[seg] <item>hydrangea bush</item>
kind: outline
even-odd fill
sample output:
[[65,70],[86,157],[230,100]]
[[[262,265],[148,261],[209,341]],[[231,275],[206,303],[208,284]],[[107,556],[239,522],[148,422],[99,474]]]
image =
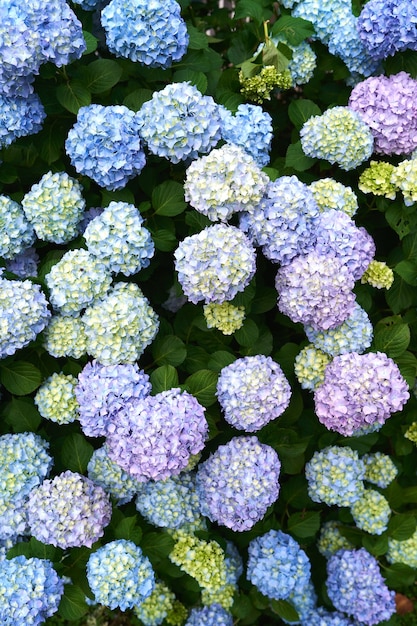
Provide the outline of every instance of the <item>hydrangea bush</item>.
[[0,393],[0,622],[8,626],[111,626],[354,626],[412,626],[417,621],[417,212],[417,9],[411,0],[26,0],[1,0],[0,5]]

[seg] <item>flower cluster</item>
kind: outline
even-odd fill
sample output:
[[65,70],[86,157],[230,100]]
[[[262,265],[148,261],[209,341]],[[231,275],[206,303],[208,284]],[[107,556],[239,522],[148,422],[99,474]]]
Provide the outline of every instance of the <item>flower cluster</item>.
[[65,148],[73,166],[77,172],[89,177],[99,185],[109,190],[115,190],[123,188],[129,180],[138,175],[144,167],[146,159],[141,143],[140,132],[141,123],[136,114],[123,105],[104,106],[97,104],[92,104],[80,108],[77,115],[77,121],[69,132],[65,144]]
[[249,77],[245,77],[243,71],[239,71],[239,79],[241,86],[241,93],[250,100],[262,104],[264,100],[271,100],[271,94],[276,89],[290,89],[293,85],[293,79],[291,73],[288,68],[281,72],[276,69],[274,65],[263,66],[259,74]]
[[328,558],[339,550],[344,549],[351,549],[352,546],[348,539],[342,535],[340,530],[341,526],[341,523],[334,520],[324,522],[320,530],[320,535],[316,544],[319,551],[325,558]]
[[202,300],[206,303],[214,302],[219,303],[233,299],[239,292],[244,290],[254,275],[256,259],[255,251],[246,235],[236,227],[222,224],[218,224],[207,227],[197,234],[186,237],[174,252],[175,268],[178,273],[178,279],[185,294],[190,301],[195,304]]
[[389,456],[381,452],[372,453],[366,454],[361,458],[365,465],[365,480],[378,486],[383,489],[387,487],[395,478],[398,473],[398,469]]
[[88,582],[97,602],[112,609],[119,607],[122,611],[140,605],[152,592],[155,585],[155,575],[149,559],[143,555],[141,548],[128,540],[121,539],[112,541],[101,547],[91,554],[87,563],[87,576]]
[[176,542],[173,549],[169,555],[169,559],[178,566],[185,572],[196,580],[202,589],[210,589],[214,590],[223,586],[226,582],[225,553],[216,541],[206,541],[198,538],[193,534],[179,530],[175,534]]
[[175,595],[168,587],[165,583],[157,581],[150,595],[142,601],[138,606],[134,606],[133,609],[135,614],[145,626],[160,626],[173,608],[175,599]]
[[343,614],[338,611],[329,611],[323,607],[317,607],[306,615],[306,622],[310,626],[354,626],[350,618],[347,617]]
[[292,57],[290,60],[287,68],[291,75],[293,86],[303,85],[309,82],[312,77],[316,68],[317,62],[316,54],[310,45],[307,41],[303,41],[298,45],[288,45],[287,41],[280,36],[280,40],[288,46],[292,52]]
[[32,226],[28,221],[20,205],[6,196],[1,195],[0,198],[0,256],[6,259],[11,259],[25,249],[33,244],[35,240],[35,234]]
[[79,358],[87,351],[86,338],[83,324],[80,318],[60,315],[53,315],[44,333],[44,347],[50,355],[57,357],[70,356],[74,358]]
[[320,210],[325,211],[332,209],[343,211],[351,218],[354,216],[358,208],[358,200],[356,195],[352,188],[341,183],[331,178],[324,178],[311,182],[309,187]]
[[33,185],[22,201],[22,206],[27,219],[33,226],[38,238],[42,240],[58,244],[67,243],[78,235],[78,224],[81,219],[85,206],[85,202],[81,192],[82,188],[79,182],[64,172],[49,172],[43,175],[39,182]]
[[220,605],[216,603],[200,608],[193,608],[184,626],[233,626],[233,616]]
[[108,496],[102,488],[83,475],[68,470],[58,475],[51,480],[47,479],[38,487],[32,490],[29,496],[27,507],[30,532],[35,538],[44,543],[51,544],[63,548],[85,546],[89,547],[103,535],[105,526],[109,523],[111,516],[111,504]]
[[178,474],[187,466],[190,456],[203,449],[207,435],[208,427],[204,414],[205,410],[189,392],[172,389],[143,399],[133,398],[123,406],[113,411],[114,419],[108,428],[107,443],[110,458],[141,483],[150,479],[161,480]]
[[270,530],[269,532],[254,539],[249,543],[248,553],[247,577],[259,590],[264,595],[274,600],[286,599],[296,588],[302,588],[308,583],[310,576],[310,563],[306,554],[291,536],[280,531]]
[[258,431],[270,421],[280,416],[288,406],[291,398],[291,388],[280,366],[270,357],[262,355],[241,357],[222,369],[218,378],[216,395],[224,413],[225,420],[237,429],[249,432]]
[[230,335],[242,327],[245,317],[245,310],[244,306],[236,306],[227,301],[220,304],[216,303],[211,303],[203,306],[203,312],[208,328],[215,328],[221,331],[225,335]]
[[329,558],[327,565],[327,592],[334,606],[340,611],[344,612],[368,626],[372,626],[391,617],[396,610],[394,598],[395,592],[388,589],[381,574],[376,559],[363,548],[356,550],[341,550]]
[[317,348],[313,344],[309,344],[302,349],[295,358],[294,368],[294,372],[302,388],[314,391],[324,380],[325,368],[331,359],[328,354]]
[[23,279],[36,276],[38,270],[39,256],[34,247],[29,247],[6,262],[6,270]]
[[293,17],[300,17],[311,22],[314,25],[315,37],[324,43],[328,44],[332,33],[336,31],[341,17],[346,15],[348,11],[350,12],[351,6],[348,0],[285,0],[285,7],[292,8],[293,4],[297,3],[292,12]]
[[221,118],[221,132],[222,138],[226,143],[239,146],[254,159],[260,167],[266,166],[269,162],[269,154],[271,147],[272,135],[272,119],[269,113],[265,112],[260,106],[249,104],[240,104],[234,114],[224,107],[219,106],[219,111]]
[[417,7],[406,0],[371,0],[362,8],[357,25],[360,38],[370,55],[377,60],[382,60],[398,52],[408,49],[417,50],[416,24],[417,20]]
[[390,163],[382,161],[375,161],[371,160],[368,168],[363,171],[359,177],[358,186],[361,191],[365,193],[371,193],[378,196],[383,196],[389,199],[395,199],[397,191],[397,186],[392,183],[391,179],[396,169],[395,166]]
[[169,68],[172,63],[180,60],[186,53],[189,41],[186,25],[181,16],[181,6],[174,0],[131,0],[127,3],[123,0],[111,0],[101,12],[101,22],[106,34],[106,42],[109,50],[119,57],[124,57],[150,67]]
[[256,436],[233,437],[227,444],[219,446],[217,450],[204,462],[199,464],[197,474],[197,491],[200,498],[200,506],[202,514],[206,515],[209,519],[236,531],[243,531],[248,530],[259,520],[264,516],[268,507],[277,500],[280,487],[279,483],[280,463],[278,456],[274,449],[267,445],[260,443]]
[[412,206],[417,200],[417,159],[413,158],[408,160],[404,160],[397,165],[393,170],[390,182],[396,188],[400,189],[403,195],[403,201],[406,206]]
[[106,445],[104,445],[100,448],[94,450],[87,467],[88,478],[101,487],[115,499],[118,505],[124,504],[130,502],[140,489],[140,483],[130,476],[119,466],[110,459]]
[[360,498],[353,503],[350,509],[354,520],[357,527],[371,534],[379,535],[386,531],[391,514],[391,510],[387,499],[377,491],[372,489],[365,489]]
[[367,283],[376,288],[380,289],[384,288],[389,289],[392,285],[394,281],[394,274],[392,269],[387,266],[385,262],[383,262],[372,260],[368,267],[361,278],[361,283]]
[[417,568],[417,530],[408,539],[402,540],[398,540],[391,537],[388,540],[388,549],[386,555],[387,560],[391,563],[401,563],[413,568]]
[[173,163],[197,158],[200,153],[207,153],[217,144],[221,137],[221,120],[217,105],[210,96],[203,96],[198,89],[187,82],[170,84],[160,91],[154,93],[151,100],[144,103],[137,115],[142,125],[141,134],[151,153],[166,158]]
[[380,352],[359,355],[354,352],[336,356],[326,369],[324,382],[316,389],[314,397],[315,403],[315,410],[320,422],[326,426],[329,430],[333,430],[345,436],[349,436],[363,428],[377,424],[383,424],[393,412],[400,411],[409,398],[408,386],[395,362],[385,354]]
[[66,424],[72,422],[78,418],[78,403],[75,394],[75,387],[77,383],[77,378],[69,374],[61,373],[53,373],[41,386],[36,393],[34,400],[38,408],[39,412],[44,418],[60,424]]
[[219,604],[226,610],[230,610],[233,606],[235,594],[237,590],[237,582],[243,572],[243,563],[237,548],[229,540],[226,544],[224,565],[225,565],[226,580],[225,584],[217,588],[206,588],[202,589],[202,602],[204,605]]
[[0,105],[2,112],[2,116],[0,122],[0,146],[7,146],[14,142],[17,138],[35,134],[41,130],[46,114],[43,106],[37,94],[33,93],[23,97],[15,96],[11,98],[0,94]]
[[212,150],[208,155],[200,157],[191,163],[186,172],[186,179],[184,184],[185,198],[196,210],[205,215],[212,221],[226,221],[235,213],[241,211],[252,211],[262,197],[267,185],[268,177],[260,169],[253,157],[246,153],[244,149],[238,145],[232,144],[226,144],[220,148]]

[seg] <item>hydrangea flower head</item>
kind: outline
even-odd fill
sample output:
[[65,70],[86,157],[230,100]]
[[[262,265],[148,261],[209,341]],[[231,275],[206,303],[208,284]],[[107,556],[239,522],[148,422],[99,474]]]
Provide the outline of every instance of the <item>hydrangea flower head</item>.
[[216,303],[211,303],[203,306],[203,312],[208,328],[215,328],[221,331],[225,335],[230,335],[241,328],[245,319],[245,310],[244,306],[236,306],[227,301],[220,304]]
[[280,463],[278,456],[274,449],[267,445],[260,443],[256,436],[241,436],[232,438],[227,444],[221,446],[204,462],[199,464],[197,475],[197,489],[200,499],[201,512],[211,520],[237,531],[248,530],[265,515],[267,508],[277,500],[280,487],[279,483]]
[[222,123],[221,129],[222,137],[226,143],[239,146],[248,154],[253,158],[260,167],[264,167],[268,164],[270,159],[269,155],[273,135],[272,132],[272,119],[269,113],[264,111],[261,106],[250,104],[240,104],[234,114],[224,107],[219,107],[219,111]]
[[330,53],[341,58],[349,70],[351,80],[355,81],[359,80],[364,76],[369,76],[381,69],[379,61],[372,57],[361,39],[358,30],[358,19],[351,10],[339,13],[339,20],[336,28],[330,35],[328,44],[328,48]]
[[175,595],[168,587],[165,583],[157,581],[151,594],[138,605],[133,607],[134,613],[141,621],[146,626],[160,626],[173,608],[175,599]]
[[363,455],[362,460],[365,465],[365,480],[378,486],[383,489],[387,487],[395,478],[398,474],[398,470],[391,457],[381,452],[376,452]]
[[85,201],[82,196],[80,183],[63,172],[49,172],[42,176],[40,181],[32,186],[30,191],[25,195],[22,201],[22,206],[28,221],[32,224],[39,239],[58,244],[67,243],[78,235],[78,225],[85,207]]
[[330,611],[322,607],[317,607],[306,615],[306,619],[305,624],[309,623],[309,626],[354,626],[354,625],[350,618],[347,617],[343,614],[338,611]]
[[[297,586],[290,594],[287,599],[287,602],[291,603],[297,612],[302,624],[307,619],[310,613],[317,606],[317,595],[310,579],[304,586],[300,587]],[[285,620],[282,620],[286,623],[292,623]]]
[[141,135],[145,141],[151,154],[166,158],[173,163],[196,158],[202,153],[207,153],[217,144],[221,137],[221,120],[217,105],[211,97],[202,95],[197,88],[187,82],[169,84],[159,92],[154,92],[152,99],[144,103],[137,115],[142,124]]
[[150,394],[151,388],[149,377],[136,363],[128,364],[103,365],[94,360],[85,366],[78,376],[78,383],[75,389],[75,393],[79,407],[79,418],[84,434],[90,437],[97,437],[106,436],[114,413],[123,408],[128,401],[133,398],[142,399]]
[[207,216],[211,221],[228,220],[235,212],[244,211],[251,211],[261,199],[266,188],[268,180],[267,175],[263,173],[252,156],[245,152],[244,148],[234,144],[225,144],[221,148],[213,149],[208,155],[195,159],[187,169],[184,186],[185,192],[185,199],[200,213]]
[[106,444],[94,451],[87,466],[87,472],[88,478],[101,487],[120,505],[125,504],[131,501],[141,488],[141,484],[129,475],[119,466],[111,460],[108,454]]
[[60,424],[66,424],[75,421],[78,417],[78,403],[75,394],[75,387],[77,383],[77,378],[73,375],[61,373],[54,373],[41,385],[36,394],[34,400],[38,408],[39,412],[44,418]]
[[333,164],[337,164],[343,169],[348,171],[356,168],[371,156],[373,149],[373,136],[367,124],[355,111],[353,107],[336,106],[327,110],[323,114],[310,117],[304,124],[300,132],[302,149],[307,156],[326,160]]
[[185,22],[181,16],[181,6],[174,0],[131,0],[127,3],[123,0],[112,0],[101,12],[101,22],[106,34],[106,42],[109,50],[117,56],[126,58],[150,67],[168,68],[183,57],[188,48],[189,38]]
[[280,416],[288,406],[291,398],[291,388],[280,366],[270,357],[261,355],[241,357],[222,369],[218,378],[216,395],[224,413],[225,420],[237,429],[255,433],[272,420]]
[[362,8],[357,25],[359,35],[368,52],[374,59],[381,60],[393,55],[397,52],[408,49],[417,50],[417,37],[416,33],[417,13],[417,7],[406,0],[371,0]]
[[350,549],[353,547],[347,538],[342,535],[340,531],[342,524],[334,519],[323,524],[320,530],[320,535],[316,544],[320,553],[327,559],[341,549]]
[[403,201],[406,206],[412,206],[417,200],[417,159],[414,158],[402,161],[393,169],[390,182],[395,188],[400,189],[403,195]]
[[29,247],[19,253],[6,263],[6,271],[10,272],[22,279],[37,276],[39,260],[39,256],[34,247]]
[[46,114],[43,106],[37,94],[32,93],[25,96],[18,96],[8,97],[4,95],[0,95],[0,103],[2,114],[0,125],[0,146],[8,146],[18,138],[38,133],[42,129]]
[[8,197],[1,195],[0,198],[0,256],[6,259],[11,259],[35,242],[35,234],[32,226],[28,221],[20,205]]
[[215,603],[210,605],[199,608],[193,608],[184,626],[233,626],[233,616],[219,604]]
[[417,146],[417,81],[407,73],[403,71],[389,77],[382,75],[370,77],[356,85],[351,92],[349,100],[349,108],[360,116],[363,121],[369,128],[374,138],[374,152],[381,154],[410,155]]
[[324,373],[327,365],[331,359],[329,355],[312,344],[309,344],[303,348],[295,358],[294,371],[298,381],[303,389],[307,389],[313,392],[324,380]]
[[[296,5],[292,11],[293,17],[300,17],[311,22],[314,26],[315,33],[314,37],[326,44],[328,44],[331,35],[337,28],[341,18],[351,12],[351,6],[349,0],[301,0]],[[289,1],[292,4],[291,0],[286,0],[287,6]]]
[[131,275],[148,266],[154,253],[154,244],[149,231],[143,225],[143,219],[135,205],[124,202],[111,202],[102,213],[93,219],[85,229],[84,236],[89,252],[103,263],[110,272],[121,273],[127,276]]
[[44,347],[48,353],[55,357],[62,357],[67,356],[79,359],[86,351],[87,347],[84,326],[80,318],[78,317],[65,316],[57,314],[52,316],[50,321],[44,333]]
[[397,185],[392,183],[391,179],[396,170],[396,167],[390,163],[382,161],[375,161],[371,160],[369,167],[364,170],[359,177],[358,188],[364,193],[371,193],[377,196],[383,196],[389,199],[395,199],[398,188]]
[[197,538],[193,533],[189,533],[179,530],[174,535],[176,542],[173,549],[169,555],[169,559],[197,581],[199,585],[202,589],[216,590],[222,587],[227,581],[225,561],[225,553],[216,541],[207,541]]
[[372,626],[391,617],[396,610],[394,597],[396,593],[388,589],[382,576],[376,559],[363,548],[356,550],[341,550],[329,558],[327,565],[327,571],[328,575],[326,584],[328,595],[336,609],[346,613],[367,626]]
[[239,79],[241,86],[241,92],[244,97],[257,103],[262,104],[264,100],[271,100],[271,94],[276,89],[290,89],[293,85],[293,81],[291,73],[288,68],[279,72],[274,65],[263,66],[259,74],[246,78],[242,70],[239,73]]
[[119,608],[123,611],[141,604],[153,591],[155,584],[155,575],[149,559],[143,555],[141,548],[131,541],[122,539],[112,541],[101,547],[91,554],[87,563],[87,576],[88,582],[97,602],[112,609]]
[[388,523],[391,516],[391,510],[387,499],[377,491],[373,489],[365,489],[361,497],[352,504],[350,508],[353,518],[357,527],[371,534],[379,535],[388,529]]
[[114,285],[107,295],[98,300],[86,309],[82,319],[84,325],[87,342],[87,353],[104,365],[113,365],[123,363],[132,363],[138,359],[157,334],[159,326],[158,317],[137,284],[119,282]]
[[395,362],[385,354],[380,352],[363,354],[352,352],[335,357],[326,369],[324,382],[315,390],[315,410],[320,422],[326,426],[329,430],[333,430],[345,436],[350,436],[361,428],[378,424],[383,424],[395,411],[400,411],[409,398],[408,386]]
[[275,600],[286,599],[295,589],[304,587],[308,583],[310,576],[310,563],[306,554],[291,536],[281,531],[272,530],[254,539],[249,543],[248,552],[247,579],[253,583],[263,595]]
[[331,178],[324,178],[311,182],[309,187],[320,210],[325,211],[332,209],[343,211],[351,218],[354,216],[358,208],[358,201],[355,193],[352,188],[341,183]]
[[346,265],[339,259],[331,255],[321,255],[314,251],[304,255],[297,256],[288,264],[282,267],[278,271],[275,282],[278,293],[278,308],[294,322],[299,322],[311,326],[316,330],[326,330],[337,327],[349,317],[353,310],[355,301],[355,296],[352,291],[354,284],[354,278]]
[[231,300],[240,292],[244,290],[254,275],[255,271],[256,256],[255,251],[246,235],[236,227],[222,224],[215,224],[194,235],[186,237],[179,245],[174,253],[175,261],[175,268],[178,273],[178,279],[185,294],[190,301],[195,304],[202,300],[207,304],[212,302],[221,303]]
[[187,466],[190,456],[203,449],[207,435],[208,427],[204,414],[205,410],[190,393],[174,388],[143,399],[134,398],[114,412],[114,419],[108,428],[107,445],[110,458],[141,483],[150,479],[162,480],[178,474]]
[[110,190],[117,190],[125,187],[128,181],[138,175],[144,167],[146,160],[141,142],[140,133],[141,124],[135,113],[123,105],[104,106],[97,104],[92,104],[80,108],[77,115],[77,121],[69,132],[65,144],[65,148],[73,166],[77,172],[89,177],[100,186]]
[[85,546],[90,547],[104,534],[104,528],[110,521],[112,510],[109,497],[103,489],[86,477],[68,470],[58,475],[51,480],[46,479],[40,486],[32,490],[29,496],[27,508],[30,533],[41,542],[63,548]]
[[308,492],[311,499],[315,502],[322,502],[328,505],[349,506],[363,495],[364,488],[363,481],[365,473],[365,467],[356,451],[348,447],[329,446],[319,451],[316,451],[310,461],[306,464],[305,473],[308,483]]
[[403,540],[398,540],[391,538],[388,539],[388,549],[386,555],[387,560],[391,563],[401,563],[413,568],[417,568],[417,529],[410,538]]
[[300,86],[308,83],[313,76],[317,63],[317,58],[316,54],[309,43],[306,40],[297,45],[288,45],[287,41],[280,36],[280,40],[290,48],[292,52],[292,57],[290,60],[287,68],[291,75],[293,86]]
[[388,267],[386,263],[374,260],[372,260],[367,268],[361,278],[361,283],[367,283],[376,288],[380,289],[384,288],[389,289],[392,285],[394,281],[394,274],[392,269]]

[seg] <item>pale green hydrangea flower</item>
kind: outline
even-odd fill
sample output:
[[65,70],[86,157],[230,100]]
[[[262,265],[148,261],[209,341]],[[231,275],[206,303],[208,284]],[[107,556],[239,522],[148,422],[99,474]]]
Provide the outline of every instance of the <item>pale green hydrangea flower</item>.
[[225,335],[230,335],[242,327],[245,317],[245,308],[242,306],[236,306],[227,301],[223,303],[211,303],[203,306],[203,312],[208,328],[215,328],[221,331]]
[[352,218],[358,210],[358,202],[356,194],[351,187],[346,186],[339,182],[331,178],[324,178],[310,183],[309,187],[320,210],[325,211],[332,209],[342,211]]
[[403,194],[404,204],[409,207],[417,201],[417,159],[409,159],[401,162],[393,171],[390,182],[401,190]]
[[134,614],[143,622],[144,626],[159,626],[173,609],[175,600],[175,595],[164,582],[157,582],[150,596],[149,596],[139,605],[133,608]]
[[323,524],[320,531],[320,535],[317,541],[317,547],[319,551],[324,557],[328,558],[341,549],[352,549],[353,546],[346,537],[341,534],[340,529],[342,525],[339,521],[331,520]]
[[295,358],[294,371],[298,381],[303,389],[314,391],[324,380],[325,369],[327,365],[331,361],[331,357],[320,349],[316,348],[313,344],[306,345]]
[[361,284],[369,284],[374,287],[380,289],[384,288],[389,289],[392,285],[394,281],[394,274],[392,269],[387,266],[385,262],[383,262],[372,260],[363,274],[361,278]]
[[176,543],[168,558],[197,581],[201,588],[208,590],[215,591],[227,584],[227,575],[225,563],[225,553],[216,541],[206,541],[199,539],[195,536],[179,530],[173,533]]
[[362,458],[362,460],[365,464],[365,480],[382,488],[386,488],[395,478],[398,474],[398,470],[390,457],[382,452],[365,454]]
[[42,417],[59,424],[67,424],[75,421],[78,417],[78,403],[75,394],[75,388],[78,382],[77,378],[71,375],[67,375],[61,372],[52,374],[41,386],[36,393],[34,400]]
[[352,504],[350,509],[357,527],[371,534],[381,535],[387,529],[389,520],[391,515],[391,510],[387,499],[377,491],[372,489],[366,489],[363,493],[361,497]]
[[44,332],[44,346],[48,353],[57,358],[67,356],[77,359],[86,353],[87,346],[84,325],[80,317],[76,317],[64,316],[59,314],[52,317],[50,322]]
[[409,566],[413,568],[417,568],[417,529],[412,536],[405,540],[398,540],[390,538],[388,540],[388,549],[386,555],[387,560],[391,563],[401,563]]
[[371,193],[377,196],[383,196],[389,199],[395,199],[398,188],[391,180],[396,168],[395,166],[387,162],[379,162],[371,160],[370,162],[370,166],[363,171],[359,178],[358,186],[361,191],[365,193]]

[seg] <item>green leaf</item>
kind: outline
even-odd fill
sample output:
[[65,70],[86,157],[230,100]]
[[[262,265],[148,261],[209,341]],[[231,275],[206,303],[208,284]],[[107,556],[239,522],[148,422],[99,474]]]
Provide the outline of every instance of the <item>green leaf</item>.
[[55,122],[45,125],[42,134],[43,139],[40,148],[40,157],[49,165],[58,160],[61,156],[63,150],[63,146],[67,133]]
[[405,207],[396,203],[391,203],[385,213],[386,220],[393,230],[396,232],[400,239],[402,239],[412,231],[417,228],[417,213],[414,211],[410,211],[410,207]]
[[400,277],[397,274],[394,278],[394,282],[390,289],[386,291],[385,296],[388,305],[395,314],[399,313],[409,307],[417,305],[417,289],[409,285]]
[[210,406],[216,402],[216,390],[218,377],[216,373],[208,369],[204,369],[193,374],[186,379],[185,384],[185,388],[193,395],[194,395],[201,404],[206,407]]
[[244,322],[241,328],[235,331],[234,336],[239,345],[246,347],[251,347],[255,343],[259,336],[259,330],[255,322],[248,317]]
[[402,248],[405,259],[411,261],[417,261],[417,232],[413,232],[403,238],[402,243]]
[[392,516],[388,526],[387,534],[388,534],[390,538],[398,540],[403,541],[410,538],[414,533],[416,529],[416,520],[414,516],[410,514],[399,514]]
[[208,38],[205,33],[200,31],[195,27],[191,24],[187,22],[187,28],[189,39],[188,48],[197,50],[202,49],[208,49]]
[[151,99],[153,94],[152,90],[143,88],[131,91],[123,100],[123,104],[130,109],[136,112],[140,110],[143,104]]
[[254,0],[239,0],[236,5],[234,17],[235,20],[244,18],[248,17],[252,17],[256,23],[261,24],[264,18],[263,13],[262,7],[260,3]]
[[87,55],[93,52],[97,49],[98,40],[95,36],[88,32],[83,30],[83,33],[84,39],[86,43],[86,49],[83,54],[83,56]]
[[388,537],[385,535],[378,537],[368,535],[364,535],[362,540],[362,544],[364,548],[374,556],[377,557],[386,554],[388,547]]
[[151,532],[143,535],[141,546],[145,555],[150,559],[153,564],[157,564],[162,559],[168,556],[172,550],[175,544],[174,540],[167,532]]
[[26,432],[24,431],[36,432],[42,420],[41,416],[32,399],[27,397],[19,398],[13,398],[5,404],[2,412],[6,422],[11,426],[14,432]]
[[290,623],[295,622],[299,622],[299,617],[298,613],[292,604],[285,600],[271,600],[271,610],[285,621]]
[[18,396],[30,394],[38,388],[42,381],[42,376],[40,370],[31,363],[24,361],[13,361],[6,364],[0,364],[0,381],[7,390],[11,393]]
[[410,330],[408,324],[400,323],[392,326],[383,328],[379,327],[375,327],[374,346],[377,351],[385,352],[389,356],[392,358],[398,357],[405,352],[410,342]]
[[115,539],[124,539],[132,541],[138,545],[142,537],[142,532],[141,528],[137,525],[137,515],[132,516],[124,518],[116,527],[114,531]]
[[206,368],[211,355],[202,348],[198,346],[188,345],[186,351],[187,349],[187,356],[183,364],[183,368],[190,374],[194,373],[202,369]]
[[180,62],[176,64],[176,68],[188,68],[200,72],[218,71],[222,67],[223,61],[222,57],[212,49],[208,48],[203,50],[189,50]]
[[206,91],[208,86],[208,81],[206,76],[204,73],[189,69],[183,69],[185,70],[180,70],[174,73],[172,78],[173,82],[189,82],[196,87],[204,95]]
[[289,104],[288,111],[289,118],[297,129],[300,130],[306,121],[312,117],[312,116],[321,115],[321,111],[319,107],[312,101],[307,99],[301,99],[299,100],[294,100]]
[[170,217],[178,215],[184,211],[187,205],[184,199],[184,190],[181,184],[171,180],[167,180],[155,188],[152,193],[152,204],[156,214]]
[[130,189],[125,188],[123,189],[111,191],[106,189],[101,189],[101,206],[106,207],[112,202],[124,202],[132,204],[135,204],[135,199],[133,194]]
[[170,231],[166,229],[157,229],[156,231],[151,230],[152,238],[154,242],[156,249],[165,252],[169,252],[176,248],[178,244],[175,234]]
[[223,368],[232,363],[236,360],[235,356],[229,352],[219,350],[221,351],[215,351],[211,356],[207,364],[207,368],[215,372],[219,373]]
[[403,260],[398,263],[393,269],[406,283],[413,286],[417,286],[417,262],[412,261],[408,260]]
[[81,82],[74,80],[67,84],[58,86],[56,90],[56,95],[57,99],[62,106],[73,114],[77,114],[80,108],[91,104],[91,94]]
[[183,363],[187,355],[187,351],[184,342],[179,338],[173,335],[168,335],[160,339],[157,339],[152,345],[152,354],[155,361],[158,365],[165,365],[167,364],[177,366]]
[[297,171],[304,171],[310,168],[317,160],[305,155],[301,145],[301,141],[297,141],[296,143],[289,145],[286,154],[285,167],[293,169]]
[[402,375],[412,389],[414,387],[415,381],[417,374],[417,358],[410,352],[406,351],[399,356],[395,358],[396,363],[398,366]]
[[62,550],[52,545],[48,545],[41,542],[32,536],[28,542],[19,542],[7,552],[7,558],[12,558],[18,556],[24,556],[28,558],[34,557],[53,561],[61,559]]
[[178,387],[179,383],[178,375],[176,369],[171,365],[167,364],[157,368],[150,375],[150,379],[152,386],[152,392],[154,395],[163,391]]
[[87,613],[88,607],[83,590],[79,587],[74,585],[65,585],[64,590],[64,594],[59,605],[58,613],[63,619],[72,621],[77,620]]
[[312,23],[302,18],[294,17],[287,15],[282,15],[275,23],[271,32],[273,36],[280,36],[284,37],[288,44],[297,46],[304,40],[314,35],[314,27]]
[[116,61],[109,59],[99,59],[89,64],[86,68],[86,81],[85,88],[93,94],[102,93],[109,90],[118,83],[122,75],[123,71],[120,65]]
[[416,569],[410,567],[404,564],[398,563],[394,563],[388,567],[384,568],[382,572],[388,586],[397,589],[399,585],[402,586],[412,586],[416,579],[417,573]]
[[83,474],[86,470],[89,461],[92,455],[94,449],[92,445],[86,440],[84,436],[78,433],[72,433],[65,437],[61,451],[61,456],[62,462],[69,470]]

